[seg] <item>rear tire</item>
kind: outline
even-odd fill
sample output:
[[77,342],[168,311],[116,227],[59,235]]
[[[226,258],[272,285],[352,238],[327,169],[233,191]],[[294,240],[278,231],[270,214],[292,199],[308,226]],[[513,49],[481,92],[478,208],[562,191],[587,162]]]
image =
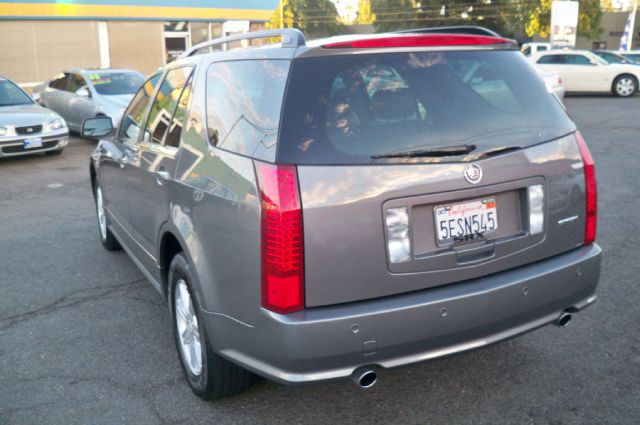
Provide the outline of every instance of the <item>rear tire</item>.
[[638,90],[638,80],[634,76],[625,74],[619,76],[614,80],[613,87],[613,91],[617,96],[622,97],[629,97],[634,95]]
[[99,231],[101,242],[105,249],[109,251],[114,251],[122,249],[121,246],[113,234],[109,229],[109,222],[103,202],[102,190],[97,180],[94,186],[94,196],[95,200]]
[[190,267],[183,253],[177,253],[171,261],[168,278],[170,303],[175,341],[178,354],[188,385],[197,396],[205,400],[213,400],[237,394],[249,388],[254,383],[254,374],[236,365],[214,353],[208,340],[201,308],[192,286],[193,281]]

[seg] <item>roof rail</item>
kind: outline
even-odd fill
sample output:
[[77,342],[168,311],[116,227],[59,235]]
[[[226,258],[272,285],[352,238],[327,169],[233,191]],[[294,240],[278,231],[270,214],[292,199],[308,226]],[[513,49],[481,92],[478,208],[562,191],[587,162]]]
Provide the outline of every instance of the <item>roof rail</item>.
[[223,37],[207,41],[198,44],[185,51],[179,58],[183,58],[191,56],[199,50],[205,48],[237,41],[254,39],[278,37],[282,37],[282,42],[281,47],[286,48],[293,48],[305,46],[306,42],[303,34],[300,30],[292,28],[288,28],[286,29],[279,29],[258,31]]
[[397,31],[395,33],[437,33],[460,34],[482,35],[496,37],[502,37],[498,33],[485,27],[469,25],[461,25],[457,26],[450,26],[434,27],[420,28]]

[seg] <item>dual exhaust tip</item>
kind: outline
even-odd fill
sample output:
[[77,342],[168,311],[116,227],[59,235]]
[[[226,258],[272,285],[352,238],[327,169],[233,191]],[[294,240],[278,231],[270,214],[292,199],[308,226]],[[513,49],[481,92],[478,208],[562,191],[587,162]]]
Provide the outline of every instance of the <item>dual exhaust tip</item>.
[[[377,382],[377,373],[370,367],[360,367],[354,371],[351,377],[354,383],[364,389],[368,389],[374,386]],[[562,327],[566,327],[572,319],[572,314],[566,311],[564,311],[556,320],[554,323],[557,326]]]

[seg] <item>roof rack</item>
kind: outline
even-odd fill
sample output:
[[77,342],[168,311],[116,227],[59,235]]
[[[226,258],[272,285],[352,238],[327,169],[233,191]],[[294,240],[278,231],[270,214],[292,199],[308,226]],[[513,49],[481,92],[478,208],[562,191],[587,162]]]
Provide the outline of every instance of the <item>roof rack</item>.
[[452,26],[434,27],[420,28],[397,31],[394,33],[436,33],[459,34],[463,34],[480,35],[496,37],[503,37],[494,31],[484,27],[468,25],[461,25],[459,26]]
[[279,29],[258,31],[218,38],[200,43],[185,51],[180,57],[181,58],[190,57],[199,50],[209,47],[226,44],[237,41],[254,39],[278,37],[282,37],[281,47],[286,48],[294,48],[304,46],[307,44],[303,34],[300,30],[292,28],[287,29]]

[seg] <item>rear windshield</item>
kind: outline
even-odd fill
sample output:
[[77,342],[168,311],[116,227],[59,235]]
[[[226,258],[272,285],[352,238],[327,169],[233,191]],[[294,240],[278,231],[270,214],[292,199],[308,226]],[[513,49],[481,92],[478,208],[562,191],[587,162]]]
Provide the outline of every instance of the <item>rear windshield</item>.
[[88,77],[97,92],[104,95],[119,95],[132,94],[136,93],[144,81],[144,77],[140,74],[129,72],[110,72],[108,73],[92,73],[88,74]]
[[574,131],[574,126],[557,100],[550,95],[541,79],[518,51],[459,51],[455,52],[432,52],[368,54],[299,59],[293,62],[283,111],[278,148],[278,162],[300,164],[358,164],[389,161],[371,157],[408,151],[466,145],[476,146],[465,156],[410,159],[414,161],[469,161],[477,159],[489,151],[524,147],[554,139]]

